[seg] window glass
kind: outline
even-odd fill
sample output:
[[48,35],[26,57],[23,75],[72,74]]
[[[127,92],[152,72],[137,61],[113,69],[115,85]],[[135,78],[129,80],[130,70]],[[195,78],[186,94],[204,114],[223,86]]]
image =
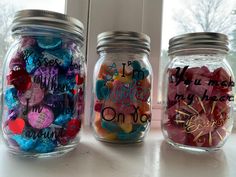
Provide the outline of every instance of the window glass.
[[0,11],[0,61],[0,72],[2,75],[2,66],[3,58],[5,54],[7,49],[11,42],[11,38],[9,36],[10,26],[15,12],[19,10],[28,9],[39,9],[50,10],[62,13],[64,13],[65,5],[65,0],[19,0],[1,0],[0,3],[1,10]]
[[158,100],[161,101],[162,99],[161,95],[162,81],[162,77],[164,69],[168,62],[168,53],[167,55],[168,47],[168,42],[170,38],[180,34],[192,32],[217,32],[224,33],[228,35],[230,39],[230,53],[228,59],[236,75],[236,0],[172,0],[164,0],[163,13],[162,39],[161,60],[159,77],[160,75],[159,88],[159,96]]

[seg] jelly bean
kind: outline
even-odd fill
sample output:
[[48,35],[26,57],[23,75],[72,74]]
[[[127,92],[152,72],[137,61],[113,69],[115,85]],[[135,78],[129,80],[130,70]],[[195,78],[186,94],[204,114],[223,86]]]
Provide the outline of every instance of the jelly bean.
[[117,136],[116,137],[116,133],[111,133],[103,128],[102,129],[100,115],[101,114],[97,113],[95,114],[95,118],[94,127],[96,132],[100,135],[107,140],[115,140]]
[[95,105],[95,109],[94,107],[95,111],[100,112],[101,112],[103,104],[102,106],[102,103],[97,101]]
[[[142,68],[139,61],[134,61],[127,64],[129,65],[128,70],[124,68],[125,64],[124,63],[120,69],[115,63],[115,65],[111,64],[107,65],[105,63],[101,65],[97,80],[95,85],[95,89],[97,100],[95,98],[94,111],[99,114],[94,114],[97,116],[94,125],[95,130],[98,134],[103,140],[112,141],[136,141],[139,137],[143,136],[141,128],[139,130],[138,128],[134,129],[134,127],[141,126],[145,126],[149,124],[151,115],[150,112],[150,104],[149,106],[151,84],[148,78],[149,72],[146,68]],[[115,139],[108,140],[107,137]],[[138,79],[135,78],[137,75]]]
[[124,74],[120,74],[120,73],[112,78],[114,78],[114,80],[117,80],[123,83],[128,83],[132,82],[132,75],[127,76],[123,77],[122,75]]
[[103,100],[104,99],[109,95],[110,91],[108,87],[106,86],[105,85],[105,81],[103,80],[98,80],[96,83],[96,95],[99,100]]
[[141,108],[139,110],[141,114],[144,114],[150,110],[150,106],[147,102],[143,102],[141,103],[139,108]]
[[139,61],[134,61],[131,63],[131,67],[132,66],[134,70],[141,70],[141,66]]
[[141,126],[134,131],[129,133],[125,133],[121,132],[117,134],[117,135],[120,140],[133,140],[139,138],[141,131],[143,131],[146,129],[142,126]]
[[101,127],[111,132],[118,131],[119,131],[119,126],[116,124],[115,123],[102,120],[101,125]]
[[149,72],[146,68],[142,68],[142,70],[144,74],[144,78],[148,77],[149,73]]
[[106,86],[103,86],[100,90],[102,96],[105,100],[109,95],[110,93],[110,89]]
[[106,85],[110,90],[113,89],[113,82],[112,81],[108,81],[107,80]]
[[133,129],[132,120],[132,118],[128,117],[126,117],[124,122],[120,122],[119,125],[122,130],[126,133],[130,133]]

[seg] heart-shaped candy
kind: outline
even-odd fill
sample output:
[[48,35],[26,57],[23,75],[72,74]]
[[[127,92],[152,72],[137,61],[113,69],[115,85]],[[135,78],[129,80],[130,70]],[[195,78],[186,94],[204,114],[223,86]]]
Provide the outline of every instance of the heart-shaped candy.
[[17,118],[14,120],[9,120],[8,125],[8,126],[12,133],[13,132],[15,134],[22,134],[23,131],[25,126],[25,121],[21,118]]

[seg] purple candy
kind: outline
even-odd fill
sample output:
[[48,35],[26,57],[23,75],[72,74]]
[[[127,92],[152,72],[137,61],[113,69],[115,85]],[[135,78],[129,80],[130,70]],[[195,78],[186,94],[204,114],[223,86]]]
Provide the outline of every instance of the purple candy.
[[31,47],[35,45],[36,44],[36,40],[34,38],[28,37],[23,37],[20,42],[21,44],[20,48],[21,46],[21,50],[25,48]]
[[41,107],[37,110],[32,109],[28,114],[28,121],[30,125],[34,128],[38,129],[42,129],[47,127],[50,126],[54,119],[54,116],[51,110],[51,109],[41,106],[43,107]]
[[33,106],[38,104],[43,100],[44,96],[44,91],[41,89],[39,84],[33,83],[32,82],[31,88],[25,92],[21,93],[23,92],[18,92],[18,97],[21,103],[22,104],[26,106],[28,105],[29,106]]
[[62,48],[64,49],[68,49],[68,48],[75,52],[76,52],[76,51],[78,47],[78,45],[73,41],[68,41],[70,42],[63,43]]
[[41,88],[49,89],[49,90],[53,89],[53,86],[58,84],[58,68],[56,67],[41,67],[37,69],[34,74],[34,79],[32,80],[36,83],[40,84]]
[[9,68],[12,70],[24,69],[26,64],[25,63],[24,58],[22,57],[24,57],[23,53],[19,52],[17,52],[13,57],[10,62],[9,64]]

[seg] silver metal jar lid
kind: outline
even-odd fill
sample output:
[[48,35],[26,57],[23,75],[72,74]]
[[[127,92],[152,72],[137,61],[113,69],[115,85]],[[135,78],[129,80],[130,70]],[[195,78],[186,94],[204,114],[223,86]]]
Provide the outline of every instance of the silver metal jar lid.
[[207,49],[221,52],[222,53],[227,53],[229,49],[228,46],[228,37],[225,35],[220,33],[206,32],[200,32],[196,33],[189,33],[181,35],[174,37],[169,40],[169,52],[168,50],[169,55],[177,54],[178,53],[183,51],[192,50]]
[[12,30],[13,34],[17,34],[20,33],[20,29],[27,27],[37,26],[42,27],[46,27],[51,29],[55,29],[67,32],[76,35],[82,40],[84,40],[83,33],[84,27],[82,23],[78,20],[72,17],[59,13],[50,11],[42,10],[24,10],[16,12],[12,25]]
[[97,37],[97,52],[98,52],[115,49],[136,49],[141,50],[144,52],[149,53],[150,51],[150,37],[147,35],[143,33],[134,32],[130,31],[107,31],[109,32],[104,32],[99,34]]

